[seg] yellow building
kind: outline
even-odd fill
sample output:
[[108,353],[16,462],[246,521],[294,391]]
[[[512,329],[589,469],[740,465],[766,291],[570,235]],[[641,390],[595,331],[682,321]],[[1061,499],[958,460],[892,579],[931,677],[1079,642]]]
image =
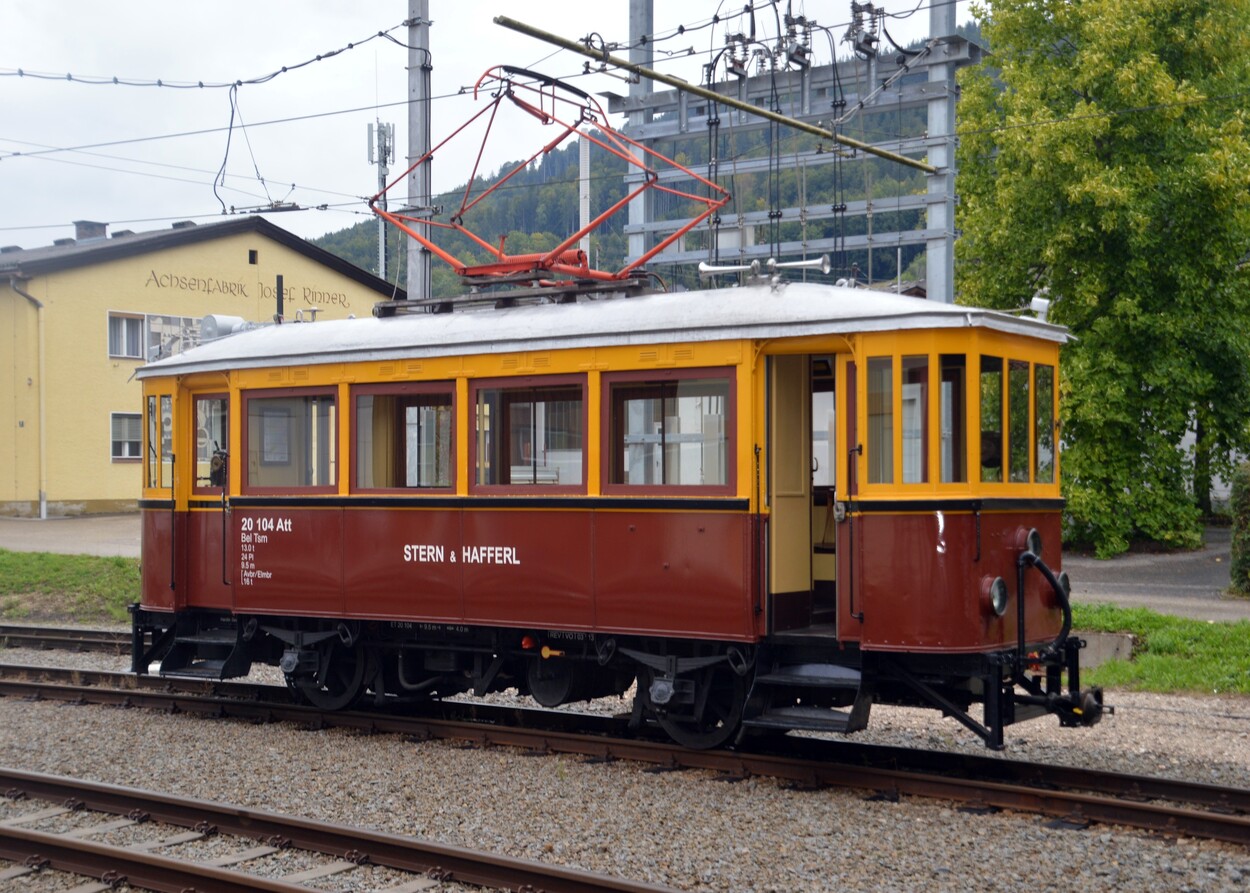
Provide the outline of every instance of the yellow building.
[[202,319],[211,313],[272,325],[279,306],[279,276],[284,325],[310,319],[368,315],[376,301],[405,297],[384,281],[256,216],[211,224],[177,223],[168,229],[145,233],[115,232],[109,238],[104,224],[78,221],[76,237],[38,249],[0,248],[0,515],[41,517],[135,510],[141,486],[141,390],[132,373],[145,362],[198,343]]

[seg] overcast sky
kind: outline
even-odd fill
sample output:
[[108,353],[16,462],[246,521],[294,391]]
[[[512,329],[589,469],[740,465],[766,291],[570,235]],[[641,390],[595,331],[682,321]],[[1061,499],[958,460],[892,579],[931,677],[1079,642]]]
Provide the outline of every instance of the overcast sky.
[[[161,0],[48,0],[0,0],[0,244],[34,248],[74,234],[73,220],[108,222],[111,231],[161,229],[176,220],[221,220],[222,205],[244,210],[284,200],[313,210],[268,215],[272,222],[309,239],[371,218],[361,198],[376,192],[377,170],[367,160],[367,126],[377,119],[395,124],[398,156],[390,171],[396,177],[407,167],[407,49],[375,35],[383,31],[406,44],[408,0],[210,0],[196,4]],[[493,65],[510,64],[568,78],[586,92],[627,93],[626,83],[601,75],[580,78],[584,59],[491,23],[501,13],[576,40],[594,31],[608,41],[628,42],[628,0],[526,2],[495,0],[431,0],[432,128],[436,144],[482,106],[457,93]],[[740,12],[746,0],[656,0],[655,33],[661,37],[708,22],[719,9],[723,21]],[[929,0],[884,0],[888,12],[912,16],[888,19],[887,29],[901,43],[927,35]],[[850,0],[793,2],[792,9],[828,27],[839,42],[850,17]],[[450,146],[434,167],[435,191],[462,183],[478,143]],[[727,29],[742,29],[741,19],[661,40],[662,51],[720,49]],[[267,82],[237,88],[237,111],[226,157],[231,108],[228,89],[114,85],[111,80],[209,85],[258,78],[289,68]],[[529,156],[538,146],[505,130],[491,143],[493,164]],[[700,60],[658,54],[657,68],[697,81]],[[757,13],[760,36],[775,34],[772,9]],[[822,36],[815,43],[817,63],[829,61],[829,42]],[[225,186],[212,187],[225,158]],[[337,55],[297,68],[302,63],[340,50]],[[107,84],[82,84],[79,79],[108,79]],[[959,22],[969,17],[961,0]]]

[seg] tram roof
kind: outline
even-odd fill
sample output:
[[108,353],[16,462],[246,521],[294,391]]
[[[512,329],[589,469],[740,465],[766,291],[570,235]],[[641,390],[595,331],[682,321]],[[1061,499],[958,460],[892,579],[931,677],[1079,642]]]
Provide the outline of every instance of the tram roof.
[[408,313],[386,318],[366,318],[264,326],[224,337],[139,368],[137,377],[263,367],[592,347],[741,339],[771,339],[852,333],[976,327],[1063,343],[1069,338],[1066,328],[1023,316],[867,290],[812,283],[789,283],[773,288],[769,284],[583,301],[565,304],[526,304],[504,308],[465,309],[450,313]]

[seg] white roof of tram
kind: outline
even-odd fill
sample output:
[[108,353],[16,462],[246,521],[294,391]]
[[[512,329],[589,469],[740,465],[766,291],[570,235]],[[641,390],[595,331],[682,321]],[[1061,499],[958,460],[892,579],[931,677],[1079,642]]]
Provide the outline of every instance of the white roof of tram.
[[570,348],[741,339],[768,339],[862,332],[977,327],[1062,343],[1069,339],[1066,329],[1033,318],[869,290],[810,283],[787,283],[774,288],[765,283],[740,287],[588,300],[565,304],[523,304],[506,308],[483,307],[446,313],[407,312],[391,317],[324,321],[265,326],[233,334],[145,366],[136,372],[139,378],[196,372],[335,362],[404,359],[480,353],[501,353]]

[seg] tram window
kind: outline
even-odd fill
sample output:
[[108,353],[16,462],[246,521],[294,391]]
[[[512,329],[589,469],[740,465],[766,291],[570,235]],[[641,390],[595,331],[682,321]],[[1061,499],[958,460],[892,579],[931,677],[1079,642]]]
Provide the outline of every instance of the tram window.
[[397,489],[404,488],[443,489],[453,487],[453,398],[449,389],[435,392],[413,387],[384,388],[355,395],[354,437],[355,485],[357,489]]
[[194,485],[196,489],[215,489],[226,485],[227,468],[224,459],[224,453],[228,448],[228,400],[224,395],[196,396],[195,401],[196,433],[196,464]]
[[893,483],[893,477],[893,357],[869,357],[868,362],[867,388],[868,392],[868,483]]
[[579,384],[552,383],[525,387],[501,387],[479,386],[475,389],[476,485],[584,487],[583,387]]
[[1034,368],[1035,386],[1035,398],[1036,452],[1034,481],[1040,483],[1053,483],[1055,466],[1054,455],[1055,423],[1054,405],[1055,389],[1054,366],[1037,364]]
[[981,481],[986,482],[1003,482],[1003,361],[1000,357],[981,356],[980,379]]
[[928,356],[904,356],[902,360],[902,450],[904,483],[923,483],[928,481],[929,432],[928,427]]
[[146,400],[146,420],[145,487],[150,488],[157,488],[160,484],[159,419],[156,396],[148,396]]
[[164,488],[173,488],[173,412],[171,395],[161,395],[159,401],[160,447],[159,451],[160,459],[160,476],[159,487]]
[[835,487],[836,477],[836,433],[835,394],[832,388],[832,382],[814,381],[812,397],[812,431],[813,487]]
[[245,439],[247,459],[247,481],[250,488],[282,489],[305,488],[332,488],[337,481],[337,416],[335,398],[331,393],[305,393],[276,396],[248,396],[247,403]]
[[610,454],[609,484],[635,486],[702,486],[723,487],[729,485],[728,416],[730,385],[729,378],[681,378],[660,380],[624,380],[609,384],[610,421],[608,439]]
[[967,478],[966,435],[966,358],[962,355],[942,355],[940,359],[941,375],[940,389],[941,463],[941,482],[965,482]]
[[169,488],[174,486],[173,464],[174,460],[174,401],[168,393],[159,396],[151,395],[148,399],[148,443],[146,486],[153,488]]
[[1029,397],[1030,375],[1029,363],[1012,359],[1009,363],[1008,424],[1009,428],[1008,443],[1008,467],[1010,482],[1026,482],[1030,481],[1030,401]]

